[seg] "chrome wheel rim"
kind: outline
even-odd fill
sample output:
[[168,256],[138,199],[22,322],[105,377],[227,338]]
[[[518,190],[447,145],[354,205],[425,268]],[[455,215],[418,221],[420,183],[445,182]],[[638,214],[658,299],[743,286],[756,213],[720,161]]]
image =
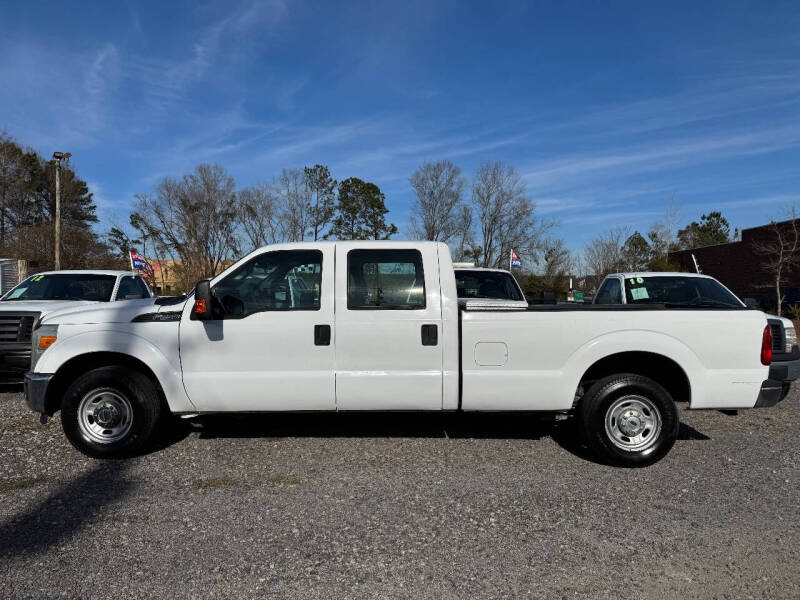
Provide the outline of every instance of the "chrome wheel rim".
[[660,413],[653,402],[646,397],[635,395],[628,395],[615,400],[609,407],[606,413],[605,422],[606,433],[611,442],[617,447],[625,451],[638,452],[645,451],[654,445],[660,434],[662,425]]
[[81,433],[88,439],[99,444],[108,444],[116,442],[126,437],[132,428],[133,416],[133,410],[130,401],[118,391],[110,388],[103,388],[90,391],[84,396],[78,407],[78,422]]

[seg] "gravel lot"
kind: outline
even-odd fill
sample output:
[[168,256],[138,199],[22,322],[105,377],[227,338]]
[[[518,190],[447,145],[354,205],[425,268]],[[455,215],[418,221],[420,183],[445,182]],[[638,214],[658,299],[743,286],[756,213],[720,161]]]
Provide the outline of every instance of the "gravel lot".
[[796,391],[779,407],[731,416],[717,412],[682,412],[681,438],[667,459],[645,470],[615,469],[593,462],[573,440],[569,422],[550,424],[525,416],[353,415],[211,418],[180,428],[155,452],[127,461],[91,461],[72,449],[64,438],[57,417],[42,427],[25,406],[18,389],[0,394],[0,597],[125,598],[241,597],[380,598],[386,597],[699,598],[800,598],[800,395]]

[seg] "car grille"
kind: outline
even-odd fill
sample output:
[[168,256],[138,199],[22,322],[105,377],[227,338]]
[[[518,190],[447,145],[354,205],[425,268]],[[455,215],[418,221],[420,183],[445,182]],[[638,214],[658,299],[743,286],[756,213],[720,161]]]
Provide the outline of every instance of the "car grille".
[[35,318],[33,315],[14,315],[0,314],[0,343],[5,342],[30,342]]
[[771,330],[773,345],[773,352],[785,352],[785,344],[783,327],[781,322],[776,322],[770,319],[769,324]]

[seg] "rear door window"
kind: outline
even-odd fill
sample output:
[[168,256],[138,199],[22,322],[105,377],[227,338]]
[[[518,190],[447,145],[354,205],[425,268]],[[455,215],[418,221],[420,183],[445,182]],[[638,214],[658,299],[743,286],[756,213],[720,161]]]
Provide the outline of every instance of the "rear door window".
[[425,290],[422,257],[418,250],[353,250],[348,253],[348,309],[397,310],[425,309]]

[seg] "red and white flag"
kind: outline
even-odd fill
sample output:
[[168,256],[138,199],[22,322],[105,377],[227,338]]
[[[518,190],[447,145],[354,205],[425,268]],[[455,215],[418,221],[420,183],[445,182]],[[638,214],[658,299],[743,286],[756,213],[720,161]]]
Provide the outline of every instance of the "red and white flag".
[[146,260],[137,253],[133,251],[129,251],[130,257],[131,266],[132,270],[149,270],[149,265]]

